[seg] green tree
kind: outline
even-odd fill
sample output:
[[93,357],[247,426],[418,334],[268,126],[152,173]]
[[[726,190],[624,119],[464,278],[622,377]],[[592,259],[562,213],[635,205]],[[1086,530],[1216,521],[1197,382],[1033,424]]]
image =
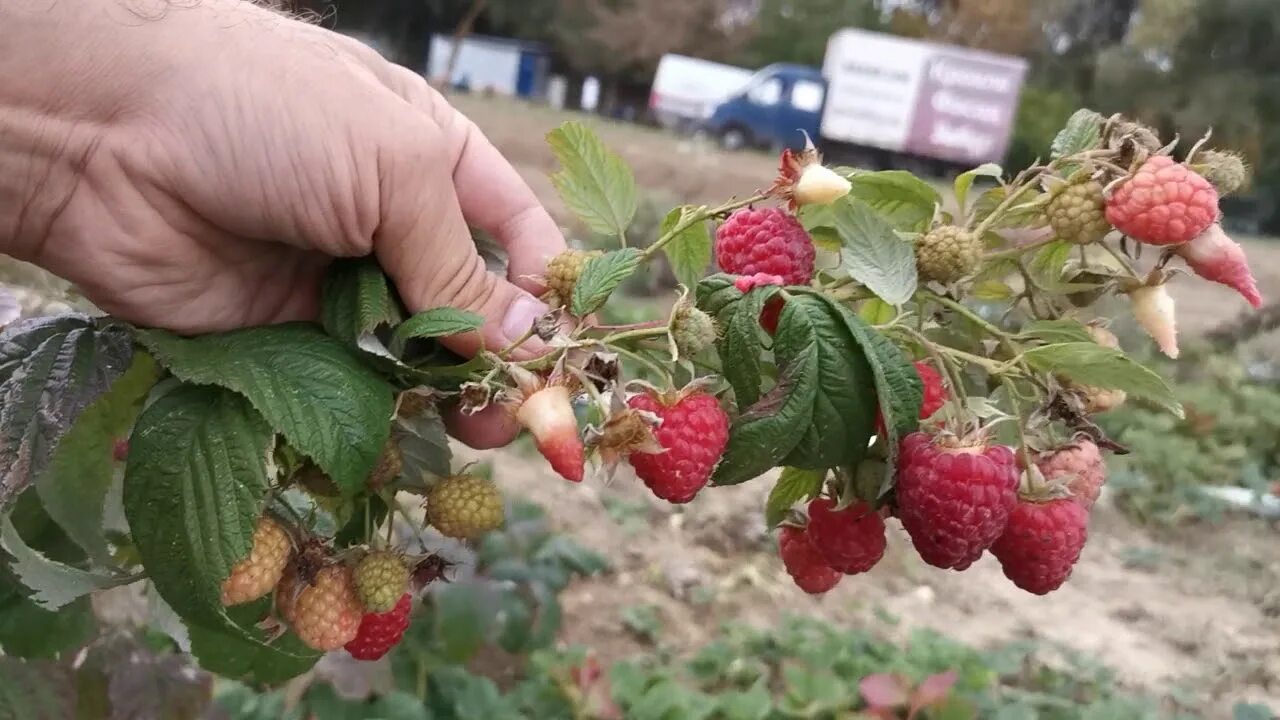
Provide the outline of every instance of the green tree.
[[750,67],[759,67],[775,62],[790,62],[816,66],[822,66],[829,37],[835,30],[845,27],[854,27],[878,30],[886,29],[886,18],[879,0],[762,0],[746,45],[736,58],[738,63]]

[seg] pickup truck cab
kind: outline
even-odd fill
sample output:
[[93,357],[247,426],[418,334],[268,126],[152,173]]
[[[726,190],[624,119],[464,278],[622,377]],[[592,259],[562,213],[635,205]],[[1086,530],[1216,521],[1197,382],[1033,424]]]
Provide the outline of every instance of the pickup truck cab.
[[705,122],[705,129],[719,140],[726,149],[734,150],[746,147],[768,147],[779,151],[782,147],[803,148],[805,132],[814,139],[818,138],[827,85],[819,69],[801,65],[781,63],[767,66],[756,72],[743,88],[722,102]]

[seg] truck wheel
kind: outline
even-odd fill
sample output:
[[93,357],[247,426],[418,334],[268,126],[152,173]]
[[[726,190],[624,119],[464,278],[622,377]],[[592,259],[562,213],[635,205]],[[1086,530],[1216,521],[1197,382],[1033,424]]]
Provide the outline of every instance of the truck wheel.
[[734,151],[741,150],[749,144],[750,138],[747,132],[742,128],[734,126],[730,126],[721,131],[719,139],[721,147],[728,151]]

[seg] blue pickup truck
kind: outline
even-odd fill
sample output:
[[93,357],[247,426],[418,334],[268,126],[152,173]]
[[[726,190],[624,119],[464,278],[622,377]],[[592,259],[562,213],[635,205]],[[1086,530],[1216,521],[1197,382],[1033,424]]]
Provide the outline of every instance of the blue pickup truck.
[[744,87],[718,105],[703,126],[729,150],[750,146],[774,148],[803,146],[805,134],[821,144],[828,155],[857,159],[860,165],[909,166],[912,160],[969,166],[989,161],[1000,162],[1007,148],[1027,64],[1024,59],[849,28],[835,33],[829,41],[822,70],[795,64],[772,64],[758,71]]

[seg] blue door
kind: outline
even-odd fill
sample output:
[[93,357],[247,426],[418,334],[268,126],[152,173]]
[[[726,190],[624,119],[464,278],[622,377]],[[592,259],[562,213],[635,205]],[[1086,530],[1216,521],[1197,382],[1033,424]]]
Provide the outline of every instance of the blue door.
[[538,82],[538,74],[540,56],[534,52],[525,50],[520,52],[518,67],[516,87],[516,94],[521,97],[532,97],[536,93]]

